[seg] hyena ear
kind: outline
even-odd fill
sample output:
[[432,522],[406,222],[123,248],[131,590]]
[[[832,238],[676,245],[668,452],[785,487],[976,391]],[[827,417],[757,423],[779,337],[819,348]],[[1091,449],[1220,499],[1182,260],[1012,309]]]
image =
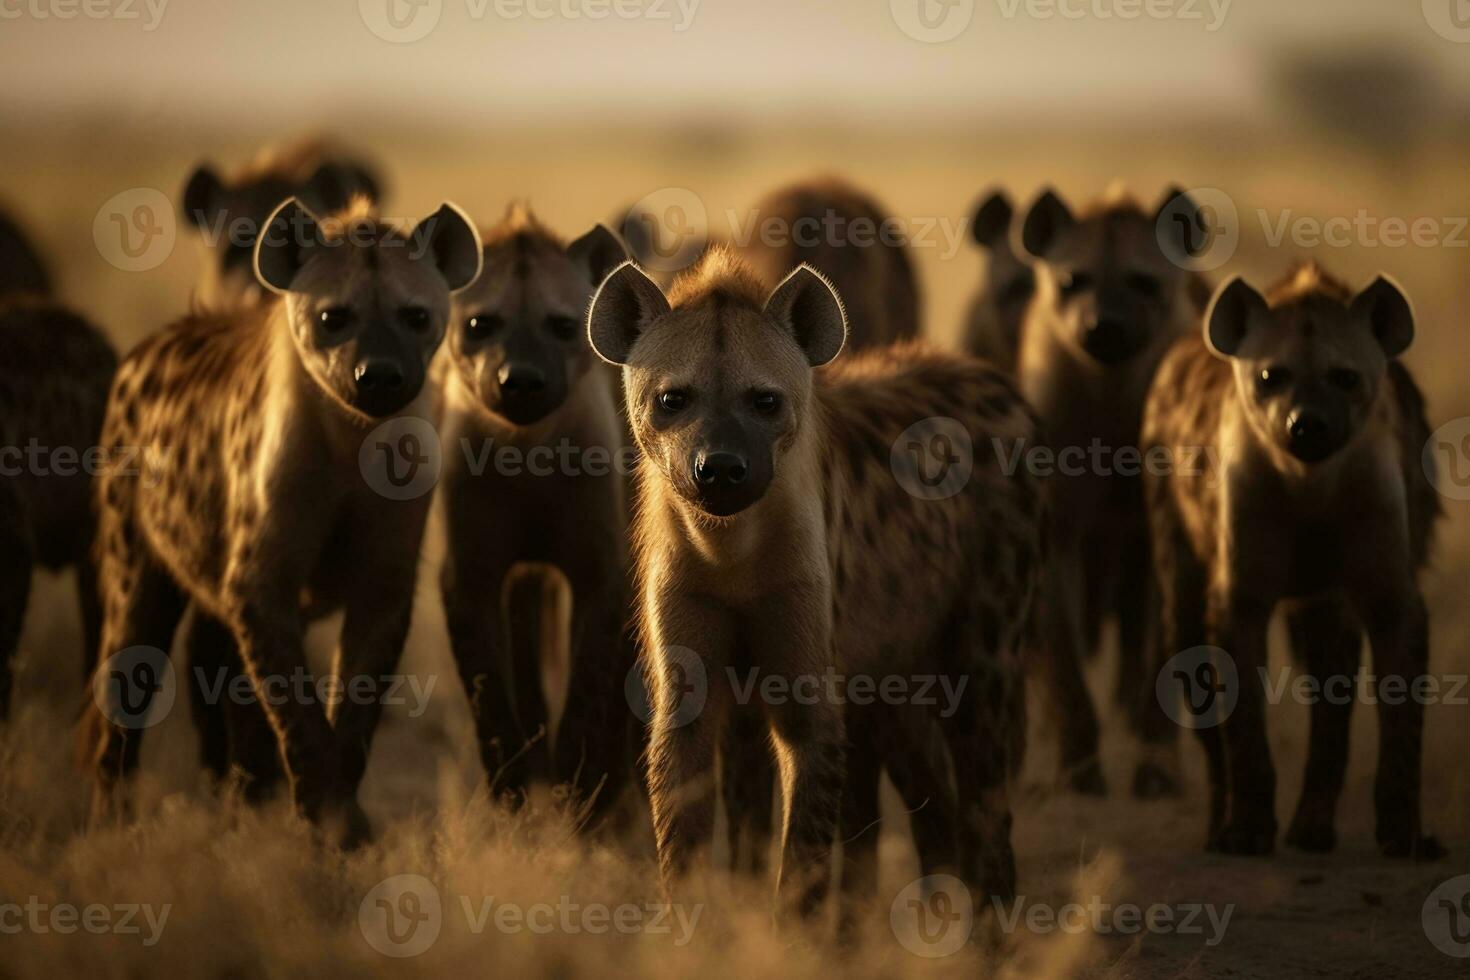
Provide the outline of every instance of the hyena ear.
[[1198,257],[1208,242],[1205,225],[1199,206],[1184,190],[1172,185],[1164,194],[1155,213],[1154,220],[1157,238],[1167,257],[1176,263],[1182,259]]
[[975,209],[971,225],[971,234],[974,242],[983,247],[992,248],[1003,242],[1008,235],[1014,214],[1014,209],[1008,194],[1003,190],[995,190],[982,200]]
[[792,333],[813,367],[819,367],[835,359],[846,343],[847,321],[842,300],[830,282],[809,264],[802,263],[775,288],[766,302],[764,311]]
[[653,320],[669,312],[671,307],[660,287],[631,260],[618,265],[600,284],[590,303],[588,313],[588,336],[591,347],[603,360],[616,365],[626,364],[637,338]]
[[1267,316],[1270,310],[1265,299],[1240,276],[1236,276],[1223,285],[1216,293],[1205,315],[1205,340],[1215,354],[1223,358],[1233,357],[1238,351],[1248,331],[1252,316]]
[[277,207],[267,221],[255,244],[255,270],[257,279],[268,289],[280,293],[288,292],[293,281],[308,259],[313,249],[322,243],[322,235],[317,217],[293,197]]
[[1388,359],[1396,358],[1410,346],[1415,334],[1414,316],[1410,302],[1399,285],[1388,276],[1381,274],[1354,298],[1351,305],[1352,313],[1366,322]]
[[201,229],[207,229],[214,225],[224,208],[224,185],[214,169],[209,164],[201,164],[188,179],[183,192],[181,204],[186,217]]
[[422,250],[420,254],[429,254],[451,292],[462,289],[475,281],[480,274],[483,260],[481,240],[472,222],[465,213],[452,203],[444,202],[434,214],[425,219],[413,230],[411,238]]
[[1028,211],[1020,230],[1020,244],[1022,253],[1037,258],[1044,258],[1061,234],[1076,224],[1075,219],[1068,207],[1051,188],[1044,190]]
[[568,255],[576,265],[587,270],[589,279],[593,284],[600,284],[612,270],[630,258],[627,250],[615,234],[603,225],[599,224],[574,241],[567,248]]
[[376,203],[380,198],[381,184],[373,173],[360,165],[335,161],[321,164],[303,186],[301,196],[313,205],[328,213],[338,211],[347,207],[354,196],[364,196]]

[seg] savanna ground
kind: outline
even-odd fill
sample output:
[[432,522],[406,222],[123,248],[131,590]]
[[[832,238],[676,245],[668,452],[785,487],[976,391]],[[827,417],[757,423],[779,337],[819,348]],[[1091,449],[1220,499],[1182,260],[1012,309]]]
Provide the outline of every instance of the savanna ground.
[[[437,682],[423,715],[388,709],[361,794],[380,840],[350,857],[322,852],[283,804],[255,812],[212,793],[201,774],[185,697],[147,737],[136,824],[88,832],[83,825],[89,785],[71,756],[82,660],[69,580],[45,578],[35,591],[22,647],[16,717],[0,734],[0,903],[170,907],[157,942],[140,915],[141,934],[0,930],[0,976],[377,974],[742,976],[1079,975],[1119,977],[1463,975],[1465,963],[1442,954],[1425,938],[1420,909],[1435,884],[1470,869],[1470,705],[1434,705],[1426,712],[1424,817],[1450,854],[1431,866],[1381,860],[1372,839],[1376,722],[1371,708],[1358,706],[1335,855],[1232,859],[1203,853],[1204,798],[1198,749],[1183,740],[1192,784],[1184,801],[1138,803],[1125,795],[1135,750],[1109,706],[1104,756],[1114,795],[1099,801],[1051,791],[1051,741],[1036,724],[1014,826],[1024,903],[1210,904],[1231,914],[1224,933],[1126,935],[1018,930],[943,958],[918,958],[894,940],[887,903],[918,873],[901,814],[890,806],[883,842],[883,900],[848,952],[794,928],[772,929],[765,892],[718,882],[686,899],[705,903],[692,933],[622,935],[472,928],[486,898],[521,906],[659,901],[647,831],[629,845],[581,842],[549,793],[515,817],[485,801],[465,700],[447,653],[432,540],[426,550],[416,622],[401,670]],[[661,187],[691,188],[718,224],[781,180],[838,171],[873,189],[896,215],[938,219],[957,229],[982,188],[1000,182],[1026,200],[1047,180],[1076,202],[1120,177],[1149,202],[1169,183],[1225,189],[1241,211],[1241,246],[1231,266],[1263,281],[1309,251],[1356,285],[1381,268],[1403,281],[1416,303],[1421,332],[1407,359],[1427,392],[1434,425],[1470,413],[1461,331],[1470,293],[1465,247],[1271,248],[1256,210],[1298,216],[1449,217],[1470,214],[1463,144],[1423,144],[1387,160],[1345,146],[1248,128],[1126,132],[996,127],[882,136],[832,125],[768,133],[690,125],[649,131],[500,129],[454,140],[401,120],[391,139],[356,141],[382,164],[392,184],[384,213],[413,220],[450,197],[486,225],[522,196],[557,230],[573,234]],[[53,261],[63,296],[105,326],[122,350],[185,309],[200,256],[183,230],[167,262],[147,272],[127,273],[106,262],[91,238],[97,209],[117,192],[155,187],[172,199],[200,155],[231,166],[277,135],[134,125],[102,115],[67,129],[13,122],[0,142],[5,202],[32,229]],[[1438,557],[1424,582],[1433,616],[1432,673],[1446,676],[1470,673],[1470,504],[1447,499]],[[443,899],[442,931],[425,953],[390,960],[370,946],[358,909],[377,883],[401,873],[427,876]],[[936,236],[916,251],[931,336],[952,343],[980,264],[971,247]],[[1279,818],[1289,819],[1305,759],[1307,708],[1288,702],[1271,709],[1271,746],[1280,771]],[[1107,704],[1112,676],[1107,658],[1091,667],[1094,692]],[[331,623],[312,632],[320,666],[331,644]],[[1279,631],[1273,637],[1273,669],[1287,663]]]

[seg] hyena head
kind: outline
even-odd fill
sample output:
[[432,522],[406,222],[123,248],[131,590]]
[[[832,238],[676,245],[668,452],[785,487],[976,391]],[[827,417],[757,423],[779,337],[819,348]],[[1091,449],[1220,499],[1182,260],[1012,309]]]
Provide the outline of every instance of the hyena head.
[[262,286],[284,296],[284,311],[297,352],[310,378],[336,401],[353,412],[370,417],[390,416],[410,404],[423,388],[430,362],[446,332],[452,292],[471,284],[480,271],[482,245],[472,223],[454,205],[446,203],[406,235],[379,221],[362,201],[341,215],[320,219],[293,198],[273,213],[257,242],[254,269]]
[[839,296],[827,281],[808,265],[799,266],[768,295],[751,272],[725,247],[717,247],[673,284],[669,297],[631,261],[620,266],[602,283],[590,306],[588,330],[593,349],[606,360],[623,367],[627,413],[639,449],[683,500],[704,514],[720,518],[734,516],[759,501],[777,477],[784,457],[797,444],[810,419],[813,369],[836,358],[846,341],[846,319]]
[[485,236],[484,271],[476,282],[455,297],[449,343],[453,364],[467,388],[488,412],[515,426],[533,425],[558,409],[594,361],[587,342],[584,317],[591,294],[609,271],[628,259],[624,246],[601,224],[567,246],[522,207],[514,207],[503,222]]
[[323,147],[313,141],[287,148],[284,154],[271,154],[232,179],[224,179],[210,163],[200,164],[187,180],[181,202],[185,216],[212,246],[212,290],[220,297],[260,298],[261,294],[253,273],[254,242],[269,217],[284,200],[294,197],[314,213],[327,214],[345,209],[354,198],[363,197],[375,202],[380,198],[380,182],[368,167],[350,160],[323,158]]
[[1413,312],[1404,292],[1384,275],[1356,294],[1308,262],[1263,296],[1237,276],[1218,290],[1205,319],[1206,340],[1212,351],[1232,364],[1237,395],[1256,437],[1306,463],[1321,462],[1343,448],[1364,428],[1385,385],[1387,365],[1410,345],[1414,334]]
[[976,208],[971,221],[971,236],[973,241],[985,254],[985,290],[1009,335],[1006,339],[1013,344],[1017,341],[1015,334],[1027,304],[1035,290],[1035,271],[1013,248],[1010,232],[1015,210],[1005,190],[995,190],[982,199]]
[[[1107,367],[1127,363],[1145,351],[1159,351],[1176,336],[1180,324],[1197,313],[1193,274],[1165,253],[1166,244],[1176,257],[1194,254],[1194,205],[1178,190],[1169,191],[1153,214],[1121,195],[1113,195],[1076,217],[1054,191],[1046,189],[1032,206],[1019,229],[1019,251],[1029,257],[1036,274],[1035,304],[1042,304],[1051,327],[1064,345]],[[1186,222],[1159,221],[1167,213],[1188,215]]]

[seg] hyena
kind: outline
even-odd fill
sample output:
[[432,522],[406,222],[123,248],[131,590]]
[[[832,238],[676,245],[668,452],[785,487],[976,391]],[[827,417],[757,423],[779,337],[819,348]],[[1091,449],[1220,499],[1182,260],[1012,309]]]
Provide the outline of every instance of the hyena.
[[[99,479],[99,563],[103,594],[102,659],[140,645],[166,652],[187,602],[246,667],[256,698],[228,710],[237,755],[273,745],[296,805],[307,817],[329,821],[347,844],[362,839],[368,826],[354,799],[382,705],[380,697],[336,698],[326,705],[294,693],[306,670],[302,646],[303,622],[328,611],[346,609],[335,673],[350,692],[357,677],[379,678],[394,668],[407,632],[428,498],[391,499],[371,486],[360,463],[367,435],[384,420],[436,416],[437,386],[427,382],[430,362],[446,331],[452,292],[474,281],[482,262],[478,234],[462,213],[448,203],[407,234],[380,223],[363,202],[326,223],[292,198],[277,209],[257,243],[255,274],[278,298],[274,303],[189,316],[140,344],[121,365],[112,391],[102,445],[144,447],[151,458],[143,478],[118,469]],[[121,780],[137,766],[140,736],[91,704],[83,741],[97,777],[94,815],[106,815]],[[151,688],[128,706],[146,705]]]
[[[578,798],[600,813],[618,798],[632,758],[632,717],[624,702],[623,683],[634,662],[624,628],[628,618],[626,472],[620,466],[627,440],[615,373],[591,353],[584,325],[588,302],[597,283],[628,257],[622,243],[601,225],[567,245],[521,206],[515,206],[500,225],[484,234],[484,271],[474,285],[455,296],[449,340],[447,443],[463,450],[448,453],[443,481],[449,547],[441,585],[454,654],[474,711],[483,762],[497,792],[518,795],[533,777],[548,775],[576,785]],[[555,568],[570,584],[572,603],[567,703],[555,741],[556,763],[550,767],[541,731],[547,726],[538,630],[528,644],[508,623],[543,602],[542,590],[513,587],[513,570],[526,565]]]
[[1020,388],[1038,412],[1055,455],[1056,478],[1049,482],[1052,505],[1039,668],[1060,745],[1061,772],[1073,790],[1096,795],[1106,791],[1098,754],[1098,720],[1082,677],[1082,659],[1095,651],[1106,612],[1116,616],[1120,655],[1117,697],[1147,749],[1134,777],[1134,792],[1147,797],[1175,791],[1172,730],[1146,682],[1151,563],[1145,542],[1147,525],[1137,446],[1144,401],[1158,363],[1169,346],[1196,326],[1206,295],[1198,273],[1186,271],[1184,259],[1198,243],[1188,240],[1190,226],[1159,218],[1167,213],[1193,214],[1193,204],[1172,189],[1152,211],[1115,191],[1078,216],[1049,189],[1032,204],[1019,230],[1019,243],[1035,272],[1035,293],[1023,321],[1017,371]]
[[268,218],[283,201],[294,196],[311,212],[324,215],[342,210],[357,196],[377,202],[381,197],[381,182],[373,169],[322,138],[314,137],[263,150],[251,163],[224,178],[211,163],[200,163],[188,178],[181,197],[182,212],[203,239],[208,258],[200,284],[200,298],[213,306],[269,299],[269,291],[262,288],[254,274],[253,263],[255,239]]
[[1029,263],[1016,253],[1010,233],[1015,208],[1005,190],[995,190],[985,196],[973,214],[970,226],[972,242],[984,253],[984,267],[980,286],[969,307],[962,345],[963,349],[1011,372],[1015,370],[1022,323],[1030,300],[1035,290],[1035,275]]
[[[1207,643],[1227,652],[1235,670],[1213,663],[1217,687],[1239,690],[1233,710],[1217,714],[1218,727],[1202,727],[1211,791],[1208,844],[1227,853],[1260,854],[1272,851],[1276,834],[1275,777],[1266,737],[1264,693],[1267,623],[1276,606],[1285,606],[1293,652],[1319,683],[1352,685],[1366,632],[1380,699],[1376,839],[1385,856],[1431,858],[1442,852],[1420,829],[1422,706],[1413,696],[1393,698],[1391,684],[1411,693],[1428,668],[1427,613],[1417,579],[1427,560],[1440,505],[1422,457],[1430,436],[1422,397],[1399,357],[1412,342],[1415,317],[1400,287],[1382,276],[1356,294],[1313,264],[1305,264],[1263,295],[1237,277],[1221,288],[1210,307],[1203,334],[1181,343],[1163,361],[1147,403],[1143,442],[1179,453],[1187,447],[1215,447],[1219,467],[1171,467],[1146,479],[1166,651],[1175,654]],[[1325,852],[1335,847],[1335,813],[1348,756],[1351,699],[1324,697],[1313,705],[1304,787],[1285,841],[1304,851]]]
[[11,701],[12,668],[35,565],[54,570],[74,567],[86,652],[82,662],[86,673],[97,648],[100,618],[95,567],[91,553],[95,525],[91,490],[92,478],[99,465],[99,445],[109,388],[118,361],[112,347],[97,328],[58,304],[31,294],[0,299],[0,720],[5,720]]
[[[1009,381],[982,362],[905,345],[839,360],[847,323],[838,294],[812,267],[800,266],[770,292],[726,249],[715,249],[666,294],[631,262],[620,267],[599,287],[588,315],[593,349],[623,369],[626,410],[640,454],[634,538],[642,658],[654,692],[648,779],[662,873],[671,887],[710,839],[717,748],[743,683],[774,678],[798,695],[826,675],[968,677],[962,708],[939,720],[953,758],[960,815],[957,865],[981,893],[1009,897],[1016,884],[1006,780],[1017,733],[1018,646],[1039,564],[1040,487],[1024,472],[1009,479],[983,455],[940,499],[922,499],[897,479],[895,446],[919,421],[944,417],[977,445],[1034,438],[1035,420]],[[910,727],[876,723],[885,713],[845,707],[842,695],[764,697],[755,691],[779,760],[783,798],[779,892],[806,912],[824,895],[827,859],[840,820],[847,858],[843,883],[871,884],[878,771],[884,762],[923,763],[902,743]],[[945,774],[932,773],[926,802],[935,806]],[[706,678],[703,706],[684,694]]]
[[52,292],[51,277],[45,262],[18,224],[0,211],[0,296],[22,293],[37,296],[49,296]]

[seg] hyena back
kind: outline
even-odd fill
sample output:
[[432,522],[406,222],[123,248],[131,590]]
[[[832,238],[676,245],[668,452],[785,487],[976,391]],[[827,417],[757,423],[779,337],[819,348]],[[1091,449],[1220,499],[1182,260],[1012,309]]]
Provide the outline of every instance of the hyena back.
[[[211,622],[210,634],[231,647],[220,660],[239,659],[253,683],[255,701],[227,712],[240,727],[229,734],[244,746],[275,745],[296,805],[309,817],[340,819],[344,842],[360,841],[368,826],[354,799],[382,704],[380,698],[351,698],[328,706],[262,689],[306,674],[302,643],[303,621],[326,610],[346,608],[338,668],[347,683],[359,675],[376,678],[394,669],[406,635],[427,499],[393,500],[370,487],[359,461],[365,437],[380,421],[408,414],[431,417],[439,394],[428,378],[430,360],[445,334],[451,291],[473,281],[481,263],[478,236],[462,214],[448,204],[406,236],[358,210],[324,223],[292,199],[281,206],[257,244],[256,271],[262,283],[281,297],[271,304],[190,316],[144,342],[122,363],[112,391],[102,445],[141,448],[142,472],[112,469],[98,481],[98,556],[104,608],[100,659],[143,645],[165,657],[187,602]],[[104,817],[115,803],[116,784],[137,766],[141,732],[128,724],[153,694],[149,688],[120,720],[90,702],[82,741],[97,778],[93,817]],[[98,676],[100,689],[116,678]]]
[[[1015,881],[1006,788],[1018,687],[1018,647],[1039,563],[1040,488],[1025,474],[1006,478],[991,452],[977,451],[969,479],[943,499],[922,499],[895,478],[894,444],[917,422],[946,416],[978,446],[1034,438],[1034,418],[1006,378],[978,361],[906,345],[841,360],[820,372],[842,349],[846,321],[836,292],[814,269],[800,266],[770,294],[729,252],[715,250],[667,296],[631,262],[602,284],[588,316],[593,346],[607,360],[623,365],[627,413],[641,454],[635,528],[642,654],[654,693],[649,779],[661,865],[667,883],[676,880],[711,837],[716,749],[744,683],[776,676],[796,690],[831,671],[847,676],[925,675],[969,679],[962,708],[938,720],[955,763],[960,872],[985,894],[1011,896]],[[810,911],[824,894],[827,858],[840,822],[848,848],[844,884],[870,885],[877,772],[884,764],[915,765],[927,756],[907,751],[908,727],[894,717],[910,705],[844,708],[843,697],[761,698],[783,783],[780,894]],[[703,708],[688,717],[681,689],[699,674],[707,679]],[[920,802],[939,806],[947,774],[931,773]]]
[[[1180,344],[1163,362],[1146,408],[1145,446],[1212,447],[1219,453],[1219,468],[1174,468],[1148,478],[1148,499],[1162,608],[1162,646],[1169,655],[1207,644],[1225,650],[1235,670],[1216,674],[1238,690],[1238,701],[1219,723],[1201,728],[1212,786],[1208,844],[1228,853],[1266,853],[1275,846],[1275,776],[1266,739],[1264,683],[1267,623],[1276,605],[1286,606],[1293,653],[1326,692],[1355,682],[1363,634],[1368,636],[1378,686],[1398,682],[1409,692],[1427,670],[1429,625],[1417,577],[1426,564],[1440,504],[1422,458],[1431,435],[1420,393],[1398,357],[1414,337],[1413,312],[1399,288],[1383,277],[1356,294],[1309,263],[1262,295],[1237,278],[1218,291],[1200,335]],[[1442,851],[1420,828],[1420,778],[1423,705],[1413,697],[1383,697],[1379,706],[1379,749],[1376,797],[1378,842],[1385,855],[1431,857]],[[1306,779],[1286,843],[1305,851],[1326,852],[1336,846],[1335,813],[1347,763],[1351,699],[1323,696],[1313,705]]]
[[[541,224],[520,205],[484,237],[484,273],[455,299],[450,329],[446,432],[450,446],[443,483],[448,529],[448,553],[441,584],[454,653],[473,708],[482,759],[494,790],[518,797],[533,777],[573,783],[578,802],[600,817],[618,800],[632,764],[632,716],[624,704],[623,685],[633,662],[625,628],[628,617],[625,473],[618,468],[626,442],[614,372],[591,352],[584,325],[586,307],[597,282],[628,257],[620,241],[601,225],[568,245]],[[572,588],[567,702],[555,739],[555,760],[546,753],[547,710],[541,687],[545,650],[540,630],[509,630],[510,620],[538,618],[546,588],[509,587],[517,568],[557,569]],[[506,450],[515,452],[513,468],[495,463]]]

